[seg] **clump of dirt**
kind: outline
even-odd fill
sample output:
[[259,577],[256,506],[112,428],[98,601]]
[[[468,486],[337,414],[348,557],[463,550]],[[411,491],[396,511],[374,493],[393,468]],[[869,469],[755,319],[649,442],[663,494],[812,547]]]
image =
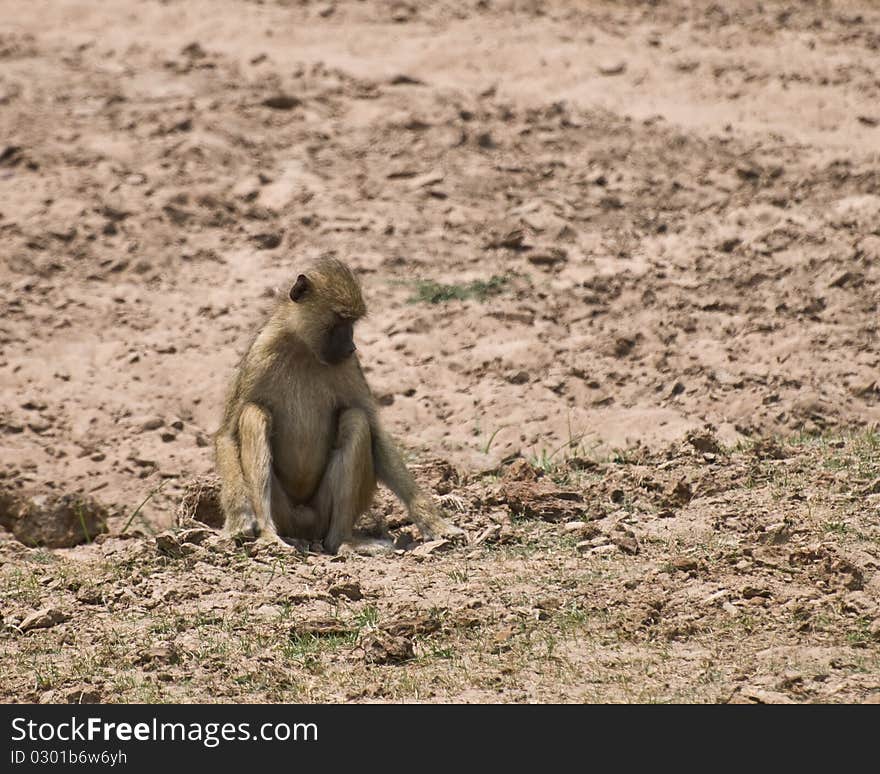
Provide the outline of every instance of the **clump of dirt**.
[[216,475],[209,475],[200,477],[186,484],[175,514],[175,523],[179,526],[185,526],[194,521],[219,529],[223,527],[224,517],[220,501],[220,481]]
[[10,531],[18,540],[27,545],[55,548],[66,548],[90,541],[100,534],[107,531],[108,510],[91,498],[74,495],[40,495],[29,498],[8,490],[0,490],[0,526]]

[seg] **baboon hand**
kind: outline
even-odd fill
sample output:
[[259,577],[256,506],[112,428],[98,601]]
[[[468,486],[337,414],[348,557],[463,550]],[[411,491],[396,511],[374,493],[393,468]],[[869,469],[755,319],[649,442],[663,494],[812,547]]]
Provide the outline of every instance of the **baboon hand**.
[[409,513],[412,520],[418,527],[424,539],[428,540],[444,538],[452,540],[464,540],[467,534],[443,517],[440,510],[430,497],[421,493],[410,503]]
[[227,521],[225,532],[238,543],[247,543],[258,542],[285,545],[283,541],[272,526],[265,527],[261,526],[258,519],[251,510],[244,510],[237,514],[237,518]]
[[259,522],[252,510],[248,509],[243,509],[231,517],[227,517],[225,528],[226,534],[238,542],[249,542],[257,539],[261,533]]

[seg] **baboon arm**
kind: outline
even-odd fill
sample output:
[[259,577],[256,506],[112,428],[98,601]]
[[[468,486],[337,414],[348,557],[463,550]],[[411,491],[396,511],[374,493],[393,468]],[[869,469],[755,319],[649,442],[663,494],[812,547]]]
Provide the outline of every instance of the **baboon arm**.
[[221,482],[221,499],[224,512],[228,519],[233,518],[243,510],[249,503],[250,498],[247,485],[242,471],[238,446],[233,436],[224,430],[220,430],[214,438],[216,463]]
[[412,501],[419,493],[419,488],[405,464],[399,451],[391,438],[379,427],[374,424],[372,428],[372,446],[374,467],[377,479],[383,483],[409,508]]
[[272,459],[270,441],[272,423],[271,416],[262,408],[254,403],[246,403],[243,408],[239,417],[238,426],[242,472],[250,493],[251,500],[261,532],[274,532],[271,502],[271,489]]
[[427,539],[461,532],[447,523],[430,497],[422,491],[406,466],[399,451],[391,438],[374,421],[372,429],[372,446],[374,467],[377,479],[386,485],[405,505],[411,519]]

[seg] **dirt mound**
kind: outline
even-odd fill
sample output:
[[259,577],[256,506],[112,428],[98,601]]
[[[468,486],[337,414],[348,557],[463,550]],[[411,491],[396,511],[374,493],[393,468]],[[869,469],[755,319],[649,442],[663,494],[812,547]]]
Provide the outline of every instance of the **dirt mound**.
[[30,546],[43,546],[53,548],[67,548],[91,541],[98,535],[107,531],[108,511],[92,499],[74,495],[23,497],[13,492],[0,490],[0,526],[8,530],[21,542]]

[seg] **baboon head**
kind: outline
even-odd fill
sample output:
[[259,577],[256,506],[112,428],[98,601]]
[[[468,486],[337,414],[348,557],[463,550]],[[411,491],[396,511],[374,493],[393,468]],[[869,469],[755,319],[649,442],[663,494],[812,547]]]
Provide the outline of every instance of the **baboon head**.
[[297,333],[321,363],[327,365],[337,365],[352,355],[356,349],[353,339],[353,327],[355,322],[366,314],[366,309],[359,284],[349,267],[335,258],[322,257],[298,275],[289,292],[290,302],[296,306]]

